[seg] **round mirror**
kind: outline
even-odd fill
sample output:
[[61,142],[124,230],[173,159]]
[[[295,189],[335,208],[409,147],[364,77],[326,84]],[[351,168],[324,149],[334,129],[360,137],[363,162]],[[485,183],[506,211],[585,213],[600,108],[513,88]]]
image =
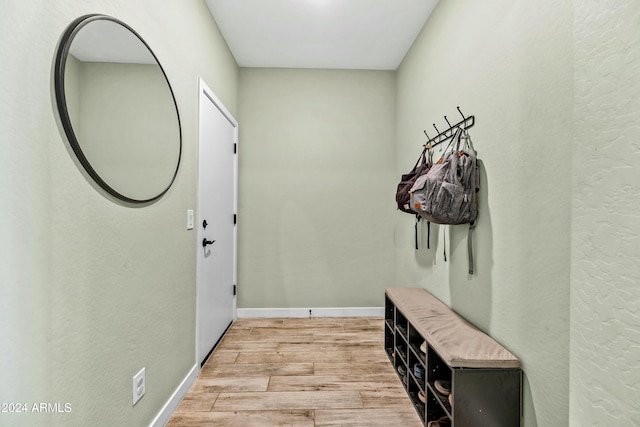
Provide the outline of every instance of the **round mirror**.
[[75,20],[64,32],[56,56],[54,79],[56,101],[62,127],[77,158],[89,175],[108,193],[124,201],[135,203],[149,202],[158,199],[170,188],[177,174],[181,155],[181,132],[179,116],[174,96],[165,73],[151,49],[134,30],[119,20],[103,15],[88,15]]

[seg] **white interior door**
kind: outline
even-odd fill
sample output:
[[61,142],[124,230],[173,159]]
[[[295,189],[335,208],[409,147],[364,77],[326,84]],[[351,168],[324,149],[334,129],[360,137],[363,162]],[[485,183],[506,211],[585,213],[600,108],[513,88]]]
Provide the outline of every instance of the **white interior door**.
[[202,363],[235,317],[236,242],[235,217],[237,198],[237,122],[205,84],[201,80],[200,89],[199,136],[199,188],[197,229],[198,229],[197,266],[198,271],[197,284],[197,362]]

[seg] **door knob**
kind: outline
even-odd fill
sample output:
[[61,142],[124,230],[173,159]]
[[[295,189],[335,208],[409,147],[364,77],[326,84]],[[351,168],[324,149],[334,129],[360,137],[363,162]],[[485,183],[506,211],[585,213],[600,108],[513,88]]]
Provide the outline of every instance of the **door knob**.
[[204,238],[202,242],[203,249],[204,247],[205,249],[207,245],[211,245],[211,244],[215,243],[215,240],[210,241],[205,238]]

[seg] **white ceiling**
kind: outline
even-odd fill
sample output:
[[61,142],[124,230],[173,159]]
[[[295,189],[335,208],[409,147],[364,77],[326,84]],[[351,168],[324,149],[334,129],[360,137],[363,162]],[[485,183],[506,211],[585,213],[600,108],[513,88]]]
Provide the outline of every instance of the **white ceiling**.
[[209,9],[239,65],[245,67],[358,69],[393,70],[397,68],[438,2],[438,0],[205,0]]

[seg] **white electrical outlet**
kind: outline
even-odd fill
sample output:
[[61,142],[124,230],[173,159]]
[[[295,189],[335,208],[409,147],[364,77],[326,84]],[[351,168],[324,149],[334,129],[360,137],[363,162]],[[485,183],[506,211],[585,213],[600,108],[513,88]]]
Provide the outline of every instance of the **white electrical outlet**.
[[133,378],[133,405],[135,405],[145,393],[145,368],[142,368]]

